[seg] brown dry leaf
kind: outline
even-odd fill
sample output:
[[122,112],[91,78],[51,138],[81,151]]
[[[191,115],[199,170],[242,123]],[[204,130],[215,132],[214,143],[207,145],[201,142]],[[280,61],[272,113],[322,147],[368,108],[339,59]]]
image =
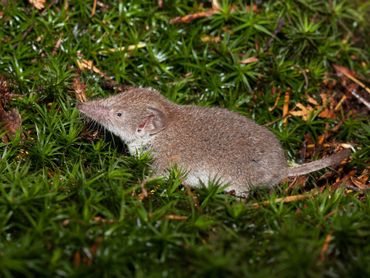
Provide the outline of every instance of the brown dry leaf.
[[316,111],[320,111],[321,112],[317,115],[322,118],[326,118],[335,119],[336,117],[335,113],[334,113],[336,105],[336,104],[333,98],[328,97],[328,95],[324,93],[320,94],[321,101],[321,105],[314,99],[312,97],[308,96],[308,102],[315,106],[308,105],[304,106],[301,102],[296,105],[299,109],[299,110],[290,111],[290,115],[301,117],[306,121],[312,112]]
[[185,221],[189,218],[187,216],[179,215],[171,214],[169,214],[164,217],[168,220],[181,221]]
[[[286,188],[285,192],[287,192],[294,188],[303,188],[305,185],[308,178],[309,177],[302,175],[304,176],[298,176],[293,178],[293,179],[289,184],[288,188]],[[290,178],[286,180],[290,180],[292,178]]]
[[311,113],[312,113],[313,109],[310,105],[306,106],[302,105],[304,104],[298,103],[296,105],[300,110],[291,111],[289,112],[291,115],[301,117],[306,121]]
[[368,170],[369,169],[365,169],[359,177],[351,176],[350,179],[353,184],[357,187],[362,190],[370,189],[369,179]]
[[243,64],[247,64],[257,62],[260,60],[256,57],[250,57],[248,58],[247,58],[241,61],[240,63]]
[[318,116],[322,118],[324,118],[335,119],[336,117],[336,116],[333,111],[328,108],[325,108],[324,110],[320,112]]
[[80,102],[85,102],[87,101],[86,92],[86,84],[82,83],[79,78],[80,77],[75,77],[73,81],[72,87],[75,93],[76,99]]
[[45,6],[45,0],[28,0],[29,3],[37,9],[40,10],[44,8]]
[[308,96],[307,101],[311,104],[315,105],[316,106],[320,105],[319,104],[315,99],[310,96]]
[[107,80],[111,80],[113,79],[101,71],[95,66],[93,65],[93,61],[84,59],[83,58],[79,58],[77,61],[78,68],[82,71],[86,70],[90,70],[96,73],[102,77]]

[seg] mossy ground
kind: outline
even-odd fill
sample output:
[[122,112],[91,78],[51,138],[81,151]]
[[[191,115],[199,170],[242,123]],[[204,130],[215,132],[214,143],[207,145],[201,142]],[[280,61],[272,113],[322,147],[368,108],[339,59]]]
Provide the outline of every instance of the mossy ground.
[[[369,77],[369,3],[362,1],[289,0],[285,1],[223,1],[218,13],[186,23],[170,23],[171,19],[211,8],[209,1],[164,1],[162,8],[155,0],[98,2],[96,13],[91,17],[92,1],[49,1],[40,12],[26,1],[4,1],[0,2],[0,73],[2,80],[2,104],[7,111],[17,108],[22,118],[22,131],[8,141],[5,128],[1,129],[0,158],[0,277],[94,277],[272,277],[370,277],[370,202],[368,191],[348,190],[345,180],[338,183],[335,178],[348,176],[347,183],[363,174],[368,165],[370,138],[369,115],[366,107],[347,91],[355,84],[337,75],[332,66],[336,64],[352,69],[363,82]],[[149,156],[130,157],[120,142],[108,134],[95,136],[87,128],[77,112],[74,79],[84,84],[88,99],[115,93],[104,89],[105,78],[98,72],[77,69],[80,59],[93,62],[97,69],[121,84],[154,87],[176,103],[224,107],[252,118],[261,124],[273,123],[270,127],[280,139],[290,159],[304,158],[304,145],[316,145],[316,152],[306,151],[317,158],[325,153],[325,144],[349,143],[356,147],[356,152],[349,163],[334,176],[319,179],[323,172],[314,175],[302,186],[294,187],[284,184],[272,191],[258,191],[245,201],[240,201],[215,186],[190,192],[182,187],[178,171],[174,169],[170,178],[153,180],[144,185],[149,195],[143,198],[141,184],[148,171]],[[289,109],[294,110],[297,104],[309,107],[309,95],[321,105],[323,92],[336,105],[342,96],[348,96],[331,117],[320,117],[321,110],[315,111],[307,118],[292,116],[283,120],[284,94],[289,91]],[[313,187],[320,192],[307,199],[287,203],[277,202],[277,198],[309,192]],[[130,51],[106,51],[140,43],[146,46]],[[256,207],[251,204],[268,200],[269,205]],[[282,96],[271,111],[280,91]],[[363,94],[363,87],[356,86],[356,91]]]

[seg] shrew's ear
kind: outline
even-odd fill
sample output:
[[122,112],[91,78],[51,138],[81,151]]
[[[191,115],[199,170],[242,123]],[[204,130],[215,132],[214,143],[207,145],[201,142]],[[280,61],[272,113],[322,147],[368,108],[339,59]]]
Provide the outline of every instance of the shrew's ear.
[[137,131],[138,133],[147,134],[151,135],[157,133],[165,128],[167,124],[167,118],[164,112],[160,109],[153,107],[148,107],[147,110],[148,111],[148,115],[144,117],[137,127]]

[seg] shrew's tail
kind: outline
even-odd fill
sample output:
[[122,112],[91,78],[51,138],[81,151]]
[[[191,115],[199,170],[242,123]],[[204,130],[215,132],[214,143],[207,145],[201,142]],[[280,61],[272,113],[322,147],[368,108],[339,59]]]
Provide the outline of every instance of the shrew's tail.
[[340,163],[340,161],[348,157],[351,153],[350,149],[345,149],[333,155],[332,155],[325,158],[314,161],[297,166],[288,169],[288,177],[291,177],[298,176],[310,173],[327,167],[335,165]]

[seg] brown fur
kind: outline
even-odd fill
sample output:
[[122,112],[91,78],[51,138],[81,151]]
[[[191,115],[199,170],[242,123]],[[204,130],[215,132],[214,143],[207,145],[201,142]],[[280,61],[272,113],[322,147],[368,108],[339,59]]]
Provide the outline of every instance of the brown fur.
[[152,89],[136,88],[130,88],[127,92],[107,98],[77,105],[80,111],[118,136],[128,145],[131,155],[148,148],[153,154],[153,169],[156,175],[163,175],[172,166],[177,165],[188,173],[183,183],[196,187],[202,182],[207,185],[209,181],[215,179],[228,184],[227,191],[233,191],[239,196],[246,196],[252,186],[271,186],[275,185],[288,176],[305,174],[338,163],[343,156],[315,161],[313,168],[305,164],[296,168],[289,168],[283,151],[280,144],[274,135],[267,129],[240,115],[221,108],[208,108],[193,106],[183,106],[174,104]]

